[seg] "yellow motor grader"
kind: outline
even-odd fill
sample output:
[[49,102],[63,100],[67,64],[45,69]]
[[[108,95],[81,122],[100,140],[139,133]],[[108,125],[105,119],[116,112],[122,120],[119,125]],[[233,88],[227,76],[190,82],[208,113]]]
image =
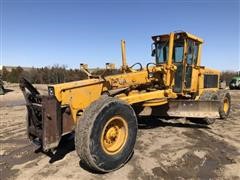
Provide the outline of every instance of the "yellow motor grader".
[[[231,103],[230,94],[224,90],[220,90],[219,84],[220,78],[220,72],[200,65],[202,44],[204,43],[202,39],[186,32],[173,32],[168,34],[153,36],[152,52],[155,62],[149,62],[144,68],[141,63],[137,63],[131,66],[127,66],[126,59],[125,41],[121,41],[122,53],[122,62],[121,73],[107,76],[103,75],[97,76],[91,74],[86,65],[82,64],[81,69],[88,75],[88,79],[83,80],[52,85],[48,85],[48,96],[41,95],[24,77],[20,81],[20,87],[26,99],[27,112],[27,131],[29,139],[34,142],[38,141],[44,151],[48,151],[57,147],[63,135],[74,132],[75,134],[75,148],[83,164],[93,170],[101,172],[107,172],[115,170],[124,165],[132,155],[137,133],[138,125],[137,117],[142,116],[154,116],[177,117],[196,118],[199,123],[203,121],[209,124],[213,122],[216,118],[221,119],[225,119],[229,115]],[[113,68],[113,64],[107,64],[106,71]]]

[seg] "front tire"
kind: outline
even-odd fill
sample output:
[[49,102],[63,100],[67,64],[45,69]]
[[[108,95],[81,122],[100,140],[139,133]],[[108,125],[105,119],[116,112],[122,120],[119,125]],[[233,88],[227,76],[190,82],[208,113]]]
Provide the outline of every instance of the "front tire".
[[75,146],[78,154],[83,164],[92,170],[100,172],[109,172],[117,169],[124,165],[132,155],[136,139],[137,131],[137,119],[134,111],[131,106],[122,101],[111,97],[104,96],[98,100],[97,100],[90,105],[84,112],[77,123],[75,134]]

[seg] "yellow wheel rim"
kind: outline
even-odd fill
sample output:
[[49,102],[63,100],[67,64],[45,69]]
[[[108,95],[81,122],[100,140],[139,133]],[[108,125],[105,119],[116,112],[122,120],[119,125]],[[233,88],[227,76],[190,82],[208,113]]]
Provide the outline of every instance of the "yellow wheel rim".
[[228,98],[225,98],[223,104],[223,109],[225,113],[227,113],[229,109],[229,102]]
[[127,140],[128,134],[128,126],[126,120],[119,116],[114,116],[106,123],[103,129],[101,137],[101,145],[104,151],[108,154],[112,155],[116,154],[121,151],[121,150],[124,146]]

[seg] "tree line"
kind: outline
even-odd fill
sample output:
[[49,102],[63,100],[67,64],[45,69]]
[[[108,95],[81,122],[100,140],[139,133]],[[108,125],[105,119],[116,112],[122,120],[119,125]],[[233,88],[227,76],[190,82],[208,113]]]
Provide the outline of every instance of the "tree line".
[[221,74],[221,80],[226,81],[226,83],[228,86],[232,78],[236,76],[240,76],[240,70],[239,72],[235,71],[222,71]]
[[[31,83],[36,84],[54,84],[73,81],[82,80],[87,78],[87,74],[82,71],[83,70],[77,69],[68,69],[64,66],[55,65],[50,67],[37,68],[33,68],[26,70],[23,68],[19,66],[15,68],[12,68],[10,72],[4,66],[1,71],[2,79],[4,81],[6,81],[12,83],[18,83],[20,78],[23,77],[30,81]],[[119,73],[119,70],[111,70],[105,71],[105,69],[96,68],[90,73],[93,75],[100,75],[105,74],[103,75],[115,74]]]
[[[24,77],[30,81],[31,83],[38,84],[54,84],[66,82],[75,81],[85,79],[87,78],[87,76],[84,72],[79,69],[68,69],[64,66],[55,65],[50,67],[36,68],[32,68],[29,70],[25,70],[21,67],[19,66],[8,71],[4,66],[2,70],[1,69],[2,80],[12,83],[18,83],[20,77]],[[221,80],[226,81],[227,85],[231,81],[232,77],[236,76],[239,74],[235,71],[222,71],[221,74]],[[103,69],[97,68],[91,72],[94,75],[99,75],[103,74],[105,75],[116,74],[120,72],[119,70],[110,70],[106,71]]]

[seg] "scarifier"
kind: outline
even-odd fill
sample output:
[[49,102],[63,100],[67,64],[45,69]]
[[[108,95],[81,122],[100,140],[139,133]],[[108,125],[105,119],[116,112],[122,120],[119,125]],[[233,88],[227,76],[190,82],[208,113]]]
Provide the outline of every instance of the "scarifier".
[[[104,76],[96,76],[92,75],[85,64],[81,64],[81,69],[88,75],[88,79],[84,80],[53,85],[48,86],[48,96],[41,95],[26,79],[22,78],[20,82],[20,87],[26,99],[27,113],[27,130],[29,139],[34,142],[39,142],[44,151],[55,149],[58,145],[62,136],[69,133],[75,132],[75,148],[83,164],[96,171],[105,172],[116,170],[125,164],[132,155],[136,138],[138,126],[137,117],[144,116],[162,116],[196,118],[199,123],[203,122],[208,124],[213,123],[215,119],[226,119],[230,112],[231,100],[230,95],[227,91],[219,89],[220,75],[220,71],[214,70],[200,65],[201,53],[203,41],[202,39],[186,32],[173,32],[168,34],[153,36],[152,52],[155,62],[148,63],[144,68],[140,62],[128,67],[126,60],[125,40],[121,40],[122,54],[122,65],[120,74]],[[115,67],[108,63],[106,71]]]

